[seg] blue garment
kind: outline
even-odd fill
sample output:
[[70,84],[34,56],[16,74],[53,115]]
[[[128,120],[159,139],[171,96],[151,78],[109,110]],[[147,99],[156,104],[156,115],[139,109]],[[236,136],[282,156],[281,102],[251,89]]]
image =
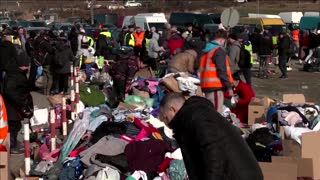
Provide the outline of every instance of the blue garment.
[[273,120],[272,116],[276,113],[277,113],[278,109],[277,106],[273,106],[269,107],[269,108],[267,112],[267,121],[269,124],[272,123],[272,118]]
[[153,101],[154,100],[153,102],[153,106],[151,107],[156,108],[160,107],[160,103],[161,101],[165,95],[164,90],[161,89],[160,86],[155,87],[157,88],[157,92],[152,96]]
[[69,160],[63,164],[63,168],[60,174],[59,179],[62,180],[70,180],[79,179],[82,174],[83,169],[84,171],[84,166],[80,160],[80,158],[79,156],[72,160]]
[[214,41],[210,41],[212,42],[208,42],[205,47],[202,51],[206,53],[219,46],[221,46],[218,42]]

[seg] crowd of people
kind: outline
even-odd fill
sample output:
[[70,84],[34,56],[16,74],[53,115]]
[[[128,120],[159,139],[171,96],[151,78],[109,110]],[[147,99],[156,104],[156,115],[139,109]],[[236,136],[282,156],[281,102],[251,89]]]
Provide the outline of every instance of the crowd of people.
[[[71,65],[80,67],[86,74],[86,82],[90,83],[95,72],[102,71],[105,64],[118,59],[129,61],[132,55],[138,59],[139,68],[149,67],[154,71],[161,72],[157,74],[160,78],[168,73],[177,73],[184,72],[199,78],[201,88],[205,98],[191,98],[187,100],[178,94],[170,94],[161,102],[161,120],[174,129],[179,144],[187,157],[185,161],[189,175],[193,179],[212,179],[224,177],[243,179],[262,179],[261,172],[249,149],[244,144],[237,132],[228,123],[222,123],[223,119],[216,114],[223,112],[223,106],[227,100],[233,99],[235,106],[230,110],[236,114],[242,123],[248,123],[248,104],[255,95],[252,86],[252,79],[251,69],[254,62],[253,53],[257,54],[259,62],[259,72],[258,77],[267,79],[269,75],[268,66],[273,56],[278,56],[278,63],[281,74],[280,78],[287,78],[287,63],[294,55],[307,63],[311,56],[319,56],[320,44],[319,36],[315,30],[301,33],[295,28],[290,32],[282,31],[277,34],[266,28],[262,30],[256,30],[251,35],[245,27],[239,34],[230,33],[222,29],[210,34],[190,24],[186,25],[185,30],[180,30],[174,25],[166,24],[164,32],[160,33],[153,26],[149,31],[133,26],[123,27],[118,37],[113,37],[112,33],[105,26],[93,33],[93,37],[89,36],[80,24],[76,24],[67,36],[63,33],[57,35],[52,31],[42,31],[38,34],[32,32],[27,36],[22,27],[14,29],[4,28],[0,45],[1,94],[4,99],[8,117],[8,125],[11,136],[11,152],[21,152],[17,142],[17,135],[21,128],[21,120],[32,116],[33,103],[30,92],[40,90],[36,85],[37,78],[42,75],[46,76],[47,94],[53,95],[58,94],[69,95],[69,78],[71,71]],[[117,71],[110,71],[114,76],[114,91],[119,91],[113,94],[120,102],[124,99],[129,79],[117,79]],[[197,154],[207,154],[213,155],[204,162],[200,162],[195,158]],[[238,162],[244,162],[253,173],[245,173]],[[224,156],[225,150],[234,150],[230,156]],[[194,114],[202,118],[196,119],[204,123],[195,123]],[[184,138],[195,133],[194,135],[187,143]],[[208,117],[202,116],[206,109],[210,112]],[[127,54],[127,50],[133,53],[128,55],[120,57],[121,53]],[[131,63],[127,63],[125,71],[129,71]],[[220,138],[224,139],[219,146],[215,147]],[[193,147],[200,144],[202,148],[198,150]],[[235,152],[238,147],[242,150],[240,154]],[[220,127],[226,132],[217,132]],[[241,80],[240,75],[244,76],[245,81]],[[212,123],[207,119],[216,119]],[[217,155],[221,159],[213,159]],[[295,51],[291,50],[294,44]],[[183,126],[189,131],[184,131]],[[212,124],[216,121],[221,123]]]

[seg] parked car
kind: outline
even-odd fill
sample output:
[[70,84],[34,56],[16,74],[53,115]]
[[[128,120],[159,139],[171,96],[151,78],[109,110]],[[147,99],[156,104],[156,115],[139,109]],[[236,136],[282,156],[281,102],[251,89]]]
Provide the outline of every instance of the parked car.
[[125,7],[128,7],[126,8],[131,7],[140,7],[143,5],[140,3],[138,3],[134,1],[128,1],[125,3]]
[[108,8],[110,10],[116,10],[121,9],[125,9],[125,6],[115,3],[113,3],[109,5]]
[[0,21],[1,25],[5,25],[4,24],[8,27],[12,28],[13,27],[18,27],[19,25],[17,21],[7,20],[2,20]]
[[46,27],[29,27],[25,28],[25,30],[28,38],[29,36],[31,31],[35,32],[37,35],[42,31],[46,31],[50,29]]

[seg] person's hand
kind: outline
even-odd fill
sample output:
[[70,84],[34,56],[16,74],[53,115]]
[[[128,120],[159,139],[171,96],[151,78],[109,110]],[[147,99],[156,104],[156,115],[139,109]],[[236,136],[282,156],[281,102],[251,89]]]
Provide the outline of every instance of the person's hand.
[[227,98],[231,98],[233,95],[234,94],[232,89],[230,89],[226,91],[225,94],[226,99]]
[[162,60],[158,63],[162,64],[166,64],[166,61],[164,60]]
[[19,66],[20,70],[24,71],[29,69],[29,67],[27,66],[20,66],[20,68]]

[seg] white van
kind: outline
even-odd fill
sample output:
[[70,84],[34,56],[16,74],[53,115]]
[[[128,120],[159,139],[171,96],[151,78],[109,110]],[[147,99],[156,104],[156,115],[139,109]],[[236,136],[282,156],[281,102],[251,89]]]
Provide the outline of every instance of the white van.
[[155,27],[161,35],[163,31],[166,23],[168,22],[166,18],[162,16],[148,16],[136,15],[138,16],[134,16],[135,25],[140,27],[145,30],[149,30],[153,27]]
[[279,13],[279,16],[283,19],[286,24],[291,24],[289,23],[298,24],[300,23],[300,20],[303,15],[303,13],[301,12],[283,12]]
[[122,27],[126,27],[125,26],[127,27],[131,25],[134,25],[135,24],[134,17],[135,16],[125,16],[123,20]]
[[140,13],[135,16],[150,16],[161,17],[165,18],[165,14],[163,13]]

